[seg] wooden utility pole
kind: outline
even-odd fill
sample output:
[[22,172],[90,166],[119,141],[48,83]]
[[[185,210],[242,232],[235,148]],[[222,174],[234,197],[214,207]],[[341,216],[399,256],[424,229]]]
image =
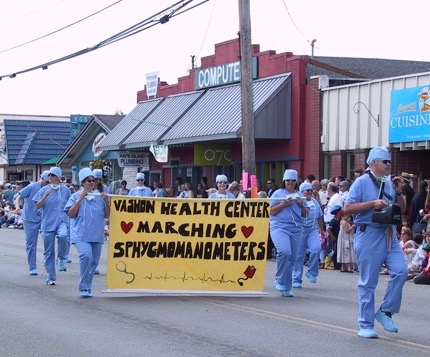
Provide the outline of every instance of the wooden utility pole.
[[240,42],[240,60],[241,82],[241,97],[242,119],[242,162],[243,170],[251,174],[255,174],[256,170],[255,147],[255,137],[254,118],[253,103],[252,80],[252,53],[251,30],[250,7],[250,0],[239,0],[239,14],[240,30],[239,34]]

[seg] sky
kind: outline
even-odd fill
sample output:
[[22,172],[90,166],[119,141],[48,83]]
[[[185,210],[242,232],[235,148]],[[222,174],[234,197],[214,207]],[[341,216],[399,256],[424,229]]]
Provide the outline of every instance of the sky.
[[[239,27],[238,0],[210,0],[204,4],[171,19],[166,24],[154,26],[138,34],[86,54],[51,66],[46,70],[40,69],[11,78],[5,77],[0,82],[0,114],[13,114],[68,116],[72,114],[114,114],[118,111],[128,114],[137,105],[137,92],[144,89],[146,73],[158,71],[161,80],[170,84],[177,83],[177,78],[187,75],[191,67],[191,55],[195,55],[198,67],[202,57],[214,54],[215,44],[237,38]],[[428,30],[428,12],[413,1],[396,7],[391,0],[363,0],[355,4],[342,0],[319,1],[315,0],[251,0],[251,34],[253,44],[260,44],[260,51],[292,52],[297,55],[311,55],[311,40],[316,39],[314,52],[316,56],[361,57],[430,61],[430,51],[426,34]],[[173,0],[0,0],[2,19],[0,23],[0,75],[6,75],[39,65],[92,46],[178,2]],[[11,50],[8,49],[58,30],[113,4],[114,5],[96,15],[45,38]]]

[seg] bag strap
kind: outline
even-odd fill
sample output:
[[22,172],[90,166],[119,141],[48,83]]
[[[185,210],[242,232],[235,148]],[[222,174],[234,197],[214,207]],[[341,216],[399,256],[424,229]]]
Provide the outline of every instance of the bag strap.
[[384,181],[379,184],[377,180],[373,174],[369,171],[365,172],[368,174],[372,181],[376,186],[379,190],[379,194],[378,199],[382,199],[383,195],[384,196],[390,201],[394,201],[393,197],[386,192],[385,193],[384,186],[385,188],[385,183]]

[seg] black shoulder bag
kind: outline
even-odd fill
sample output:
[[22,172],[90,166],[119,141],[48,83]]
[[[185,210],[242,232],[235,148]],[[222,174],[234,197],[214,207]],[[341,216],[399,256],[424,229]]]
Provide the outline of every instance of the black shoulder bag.
[[[383,224],[392,224],[396,225],[401,224],[402,220],[401,215],[401,209],[398,204],[393,202],[386,207],[382,209],[375,209],[372,218],[372,222]],[[373,174],[368,170],[368,174],[372,180],[373,183],[378,187],[379,191],[379,195],[378,199],[380,199],[384,196],[390,201],[394,201],[393,197],[384,191],[385,181],[379,184]]]

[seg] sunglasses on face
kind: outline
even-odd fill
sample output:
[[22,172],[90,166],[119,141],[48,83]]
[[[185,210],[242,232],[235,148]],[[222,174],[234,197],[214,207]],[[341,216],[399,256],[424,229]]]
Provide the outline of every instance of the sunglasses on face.
[[382,163],[387,164],[391,164],[391,160],[382,160]]
[[143,182],[145,180],[141,179],[138,179],[135,181],[139,182]]
[[227,182],[223,181],[219,181],[221,182],[217,182],[217,184],[227,184]]
[[283,180],[289,183],[296,182],[296,180],[294,179],[285,179],[287,180]]
[[314,191],[311,189],[307,189],[303,191],[310,193]]
[[86,179],[85,181],[89,183],[92,183],[96,181],[93,179]]

